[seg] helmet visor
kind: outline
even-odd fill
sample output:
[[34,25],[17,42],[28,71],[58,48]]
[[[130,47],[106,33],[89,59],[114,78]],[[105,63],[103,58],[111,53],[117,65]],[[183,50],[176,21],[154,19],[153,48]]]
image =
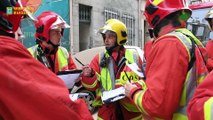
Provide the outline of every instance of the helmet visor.
[[65,22],[67,21],[65,21],[59,16],[58,16],[56,21],[51,25],[51,29],[65,28],[70,28],[70,26]]

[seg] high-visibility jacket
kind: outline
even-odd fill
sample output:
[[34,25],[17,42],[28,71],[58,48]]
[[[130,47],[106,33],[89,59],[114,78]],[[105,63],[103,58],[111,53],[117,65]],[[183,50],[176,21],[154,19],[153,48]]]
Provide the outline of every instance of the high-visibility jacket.
[[[126,49],[123,51],[119,51],[121,52],[125,52],[121,54],[124,54],[126,60],[123,64],[125,66],[118,68],[118,67],[120,62],[121,64],[120,65],[121,67],[122,62],[121,62],[123,57],[119,60],[117,67],[115,64],[113,58],[116,59],[113,55],[118,52],[113,52],[112,56],[114,57],[109,56],[107,52],[101,53],[95,56],[90,65],[96,73],[96,74],[93,78],[89,78],[84,76],[82,76],[82,85],[86,88],[90,90],[96,91],[96,99],[93,104],[95,106],[102,106],[103,104],[101,100],[101,96],[103,91],[108,91],[119,87],[124,85],[127,79],[127,76],[131,79],[132,82],[135,82],[139,80],[139,77],[133,72],[132,72],[130,68],[128,68],[127,64],[132,63],[137,63],[140,69],[142,66],[142,62],[139,58],[138,54],[134,53],[130,50]],[[119,104],[128,111],[133,112],[139,112],[136,106],[128,98],[124,98],[124,99],[119,100]],[[104,67],[101,67],[101,61],[103,58],[103,56],[105,56],[108,62],[108,65]],[[142,119],[140,113],[139,116],[135,116],[135,119],[138,119],[140,116],[140,119]],[[143,84],[142,80],[141,79],[140,81],[142,81],[136,84],[141,85]],[[126,73],[123,72],[125,71]]]
[[[147,56],[146,73],[146,88],[140,88],[134,89],[130,91],[130,95],[134,102],[142,113],[144,118],[148,120],[158,120],[162,119],[169,120],[187,120],[186,109],[187,105],[193,94],[196,87],[205,77],[208,73],[207,69],[199,48],[203,48],[201,43],[191,32],[184,28],[181,28],[174,31],[159,37],[154,41],[150,54]],[[193,44],[195,48],[194,54],[190,53],[193,49]],[[192,59],[195,54],[195,61],[191,62]],[[193,38],[194,44],[192,41]]]
[[213,40],[209,40],[206,45],[206,48],[208,55],[207,67],[209,71],[212,71],[213,67]]
[[197,88],[193,97],[188,106],[188,114],[189,120],[213,120],[213,107],[212,109],[213,103],[213,72],[207,75],[207,76],[204,80]]
[[0,83],[0,119],[7,120],[61,120],[91,120],[93,119],[87,107],[87,106],[83,100],[71,101],[69,97],[69,93],[64,83],[52,72],[47,69],[35,59],[31,55],[27,49],[19,42],[15,38],[0,36],[0,67],[1,65],[0,74],[1,78]]
[[[54,72],[52,68],[51,70],[55,73],[56,73],[60,71],[68,70],[72,69],[76,69],[76,66],[72,58],[68,52],[64,47],[60,46],[59,46],[55,54],[51,55],[50,56],[53,62],[54,66]],[[38,51],[37,52],[38,45],[34,45],[36,46],[33,46],[29,48],[28,49],[30,53],[31,53],[33,57],[37,59]],[[46,56],[47,58],[47,55]]]

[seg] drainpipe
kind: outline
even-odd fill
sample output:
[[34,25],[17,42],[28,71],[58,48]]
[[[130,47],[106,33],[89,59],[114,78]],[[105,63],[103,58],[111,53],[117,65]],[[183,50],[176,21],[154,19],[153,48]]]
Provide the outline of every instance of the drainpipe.
[[73,54],[75,53],[73,53],[74,51],[74,46],[73,48],[74,44],[73,31],[74,27],[73,29],[73,12],[72,14],[73,10],[73,0],[70,0],[70,53]]

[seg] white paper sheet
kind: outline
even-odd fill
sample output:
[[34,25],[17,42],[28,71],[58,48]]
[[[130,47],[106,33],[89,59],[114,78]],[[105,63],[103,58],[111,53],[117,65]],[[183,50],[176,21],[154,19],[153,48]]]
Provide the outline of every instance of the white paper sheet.
[[136,63],[131,63],[133,64],[127,64],[128,67],[139,76],[143,78],[144,76],[143,72],[141,70]]
[[60,77],[59,78],[63,80],[66,85],[68,89],[73,88],[74,84],[79,81],[79,79],[81,72],[80,70],[75,70],[71,71],[63,71],[62,73],[58,73],[60,74],[56,76]]
[[121,99],[125,97],[125,91],[124,87],[119,87],[119,88],[108,91],[104,91],[101,97],[103,103],[107,103],[114,102]]
[[75,93],[73,94],[69,94],[70,99],[73,101],[74,101],[82,97],[88,96],[90,94],[88,93]]

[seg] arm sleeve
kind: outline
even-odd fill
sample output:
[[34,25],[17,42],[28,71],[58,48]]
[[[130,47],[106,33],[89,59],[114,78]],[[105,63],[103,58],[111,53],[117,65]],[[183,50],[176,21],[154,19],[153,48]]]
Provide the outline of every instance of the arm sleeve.
[[77,67],[71,55],[69,54],[68,62],[68,66],[69,70],[76,69],[77,69]]
[[82,75],[82,81],[81,79],[82,84],[85,88],[89,90],[94,91],[99,87],[99,83],[98,78],[100,74],[99,58],[99,54],[97,54],[93,59],[90,64],[90,66],[93,71],[94,73],[95,71],[95,75],[91,77],[87,77]]
[[188,106],[187,112],[188,114],[189,120],[209,120],[213,117],[212,115],[213,111],[212,107],[213,103],[213,86],[212,88],[213,82],[213,72],[211,72],[205,79],[197,88],[193,97]]

